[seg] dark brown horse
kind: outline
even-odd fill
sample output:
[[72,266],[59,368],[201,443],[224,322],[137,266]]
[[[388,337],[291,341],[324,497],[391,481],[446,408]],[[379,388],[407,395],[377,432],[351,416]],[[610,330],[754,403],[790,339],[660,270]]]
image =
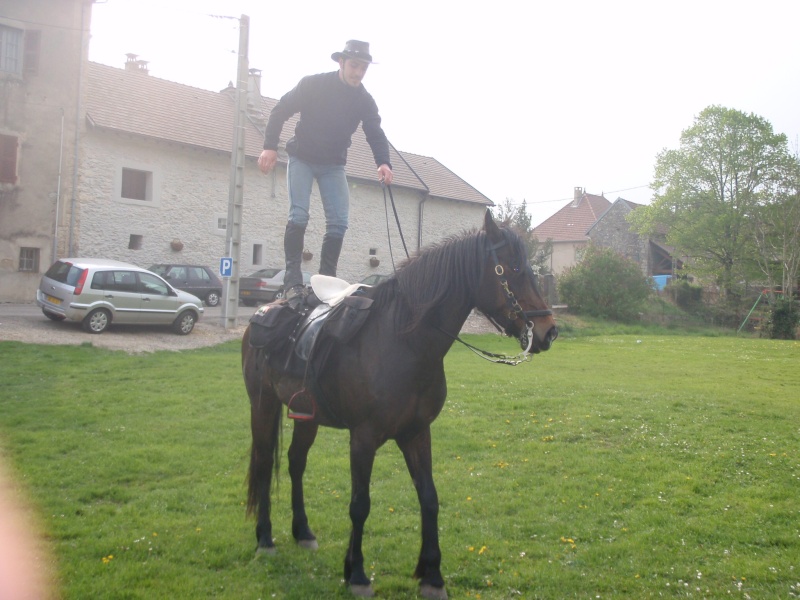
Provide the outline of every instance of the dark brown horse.
[[[312,548],[318,547],[305,513],[302,479],[308,455],[320,425],[347,428],[350,432],[351,496],[349,513],[353,524],[344,564],[344,577],[355,595],[372,596],[372,588],[363,566],[362,541],[365,523],[370,510],[369,483],[376,451],[389,439],[395,440],[403,455],[418,495],[422,521],[422,544],[414,576],[420,579],[420,593],[427,598],[447,598],[440,567],[441,557],[438,536],[438,498],[432,475],[431,435],[430,426],[442,409],[447,393],[443,360],[471,311],[477,308],[507,335],[517,338],[523,349],[535,354],[549,349],[557,334],[556,322],[537,289],[536,278],[528,263],[525,245],[513,231],[498,227],[487,210],[483,229],[449,239],[408,260],[390,280],[366,291],[373,301],[369,316],[357,335],[334,350],[317,383],[318,394],[327,407],[310,420],[295,422],[288,455],[293,517],[292,534],[299,544]],[[259,551],[274,551],[270,513],[270,492],[273,473],[279,462],[282,409],[304,385],[304,381],[269,368],[263,360],[263,353],[251,347],[249,327],[242,341],[243,373],[251,404],[252,447],[249,474],[248,510],[257,516],[256,534]]]

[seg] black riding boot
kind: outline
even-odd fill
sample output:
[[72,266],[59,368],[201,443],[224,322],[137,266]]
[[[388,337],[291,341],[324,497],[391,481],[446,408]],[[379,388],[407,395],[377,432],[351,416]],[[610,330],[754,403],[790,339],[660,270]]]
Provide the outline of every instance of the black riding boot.
[[301,268],[302,254],[304,243],[305,226],[300,225],[290,222],[286,226],[284,240],[284,246],[286,266],[286,271],[283,285],[286,295],[293,288],[297,286],[303,286],[303,277]]
[[336,276],[337,267],[338,261],[342,246],[343,238],[339,237],[332,237],[326,234],[323,239],[321,253],[319,273],[323,275]]

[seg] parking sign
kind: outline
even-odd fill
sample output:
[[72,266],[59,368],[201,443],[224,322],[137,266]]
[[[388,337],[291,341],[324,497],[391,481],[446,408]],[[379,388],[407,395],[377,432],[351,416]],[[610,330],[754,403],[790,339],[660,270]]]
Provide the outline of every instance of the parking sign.
[[220,266],[219,271],[221,277],[232,277],[232,257],[224,257],[220,259]]

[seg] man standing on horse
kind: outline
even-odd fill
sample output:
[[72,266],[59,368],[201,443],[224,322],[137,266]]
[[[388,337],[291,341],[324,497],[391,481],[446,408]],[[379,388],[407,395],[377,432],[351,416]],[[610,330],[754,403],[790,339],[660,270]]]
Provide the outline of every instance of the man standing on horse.
[[393,175],[390,160],[388,141],[382,127],[377,104],[361,83],[372,60],[367,42],[349,40],[343,51],[332,54],[331,58],[339,64],[339,71],[308,76],[301,79],[297,86],[283,96],[271,112],[266,128],[264,147],[258,161],[260,170],[267,175],[276,165],[279,138],[286,121],[297,112],[301,113],[293,135],[286,146],[288,156],[287,177],[289,201],[289,215],[284,237],[286,270],[284,281],[287,299],[304,294],[301,264],[305,232],[309,217],[310,198],[313,180],[317,180],[326,218],[326,230],[322,245],[319,274],[335,276],[344,235],[348,225],[349,205],[349,190],[344,169],[352,136],[361,123],[375,160],[379,180],[387,185],[391,184]]

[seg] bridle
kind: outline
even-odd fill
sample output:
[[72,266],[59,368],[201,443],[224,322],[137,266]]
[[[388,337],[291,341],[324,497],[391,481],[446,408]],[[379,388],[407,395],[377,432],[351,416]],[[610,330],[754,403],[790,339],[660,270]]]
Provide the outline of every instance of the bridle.
[[[464,345],[480,357],[494,363],[514,366],[530,360],[530,350],[533,344],[533,333],[534,325],[532,318],[550,316],[554,313],[551,309],[524,311],[509,286],[504,269],[497,256],[497,250],[505,246],[508,242],[504,240],[490,245],[487,250],[487,256],[491,256],[494,265],[494,272],[498,277],[505,296],[508,307],[507,318],[512,322],[519,319],[525,322],[525,328],[520,334],[518,339],[524,351],[513,357],[501,354],[492,353],[476,347],[462,340],[458,335],[454,335],[437,326],[437,329],[452,339]],[[401,240],[407,257],[409,256],[390,186],[381,182],[383,190],[389,248],[391,253],[391,239],[389,235],[389,220],[386,193],[388,189],[390,199]],[[481,311],[500,333],[506,334],[505,328],[500,325],[492,315]],[[529,264],[525,263],[525,268],[529,270],[535,286],[538,278]],[[394,267],[394,258],[392,254],[392,263]]]
[[[527,311],[523,310],[509,286],[504,269],[497,256],[497,250],[508,244],[505,239],[497,243],[490,245],[486,254],[491,257],[494,264],[494,272],[498,277],[506,299],[507,311],[506,318],[512,322],[518,319],[525,323],[525,329],[520,333],[519,340],[525,354],[529,354],[533,341],[533,334],[534,324],[532,318],[550,316],[554,313],[549,309],[531,310]],[[505,330],[492,315],[484,312],[485,317],[501,332],[505,334]],[[527,262],[524,268],[529,270],[535,286],[538,278]]]

